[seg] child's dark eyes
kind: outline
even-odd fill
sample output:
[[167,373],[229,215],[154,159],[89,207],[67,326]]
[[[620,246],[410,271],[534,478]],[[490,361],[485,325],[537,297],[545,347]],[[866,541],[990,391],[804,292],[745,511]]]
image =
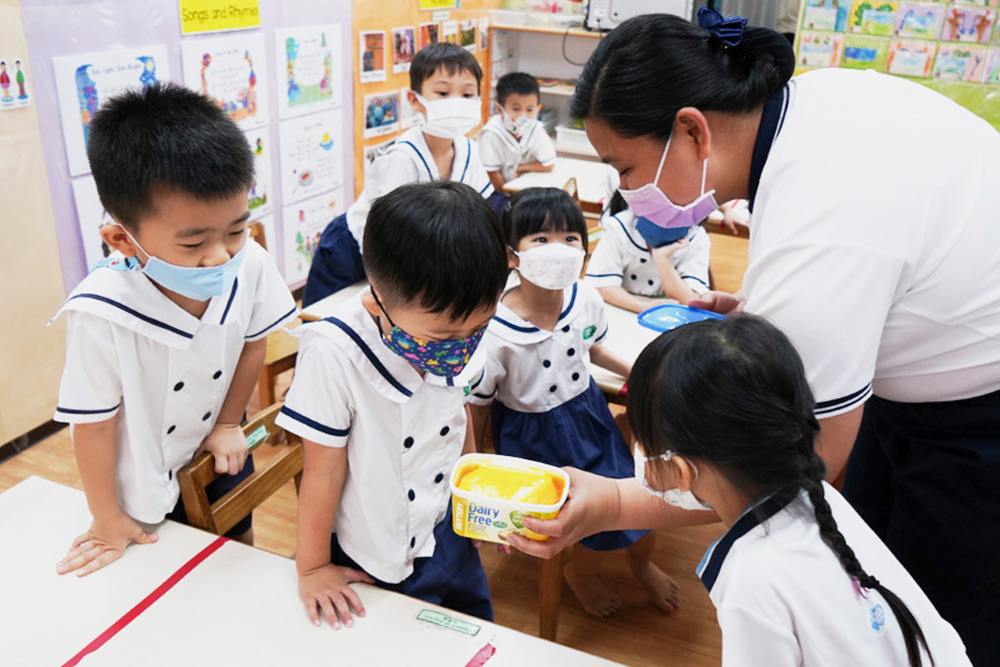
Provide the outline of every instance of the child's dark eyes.
[[581,238],[575,235],[571,235],[566,237],[565,242],[568,243],[572,243],[579,242]]
[[543,236],[541,236],[534,239],[533,238],[533,242],[538,243],[546,243],[548,242],[548,238]]
[[199,247],[203,244],[200,241],[199,243],[193,244],[182,244],[182,247],[189,249],[194,249]]
[[245,230],[240,230],[238,231],[232,232],[228,235],[232,237],[237,237],[241,236],[245,234]]

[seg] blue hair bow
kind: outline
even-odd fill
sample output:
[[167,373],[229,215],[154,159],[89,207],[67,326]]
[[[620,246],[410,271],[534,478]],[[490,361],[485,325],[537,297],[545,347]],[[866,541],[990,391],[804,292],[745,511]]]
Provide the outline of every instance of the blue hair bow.
[[746,17],[733,16],[725,17],[716,10],[703,5],[697,13],[697,19],[699,26],[721,40],[725,46],[732,47],[738,45],[742,40],[744,28],[748,21]]

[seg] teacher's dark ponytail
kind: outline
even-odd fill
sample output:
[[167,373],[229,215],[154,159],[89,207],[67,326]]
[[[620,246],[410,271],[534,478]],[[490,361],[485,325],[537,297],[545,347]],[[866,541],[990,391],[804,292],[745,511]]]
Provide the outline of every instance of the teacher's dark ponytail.
[[[819,425],[813,414],[815,403],[801,360],[788,338],[768,321],[748,314],[686,325],[663,334],[646,347],[635,362],[630,377],[627,404],[628,423],[647,456],[653,458],[670,450],[695,461],[708,463],[747,497],[773,496],[795,503],[804,489],[813,507],[820,534],[849,576],[865,589],[878,591],[894,613],[901,627],[910,667],[922,665],[921,647],[930,654],[923,632],[905,603],[865,570],[840,531],[824,493],[825,464],[813,447]],[[647,475],[656,483],[656,462],[647,463]]]
[[664,139],[670,136],[676,111],[690,105],[702,111],[748,112],[759,107],[789,80],[795,68],[794,52],[786,39],[776,31],[758,27],[746,27],[738,44],[732,45],[705,29],[677,16],[661,14],[636,16],[624,22],[605,37],[585,65],[568,109],[573,117],[599,119],[625,137],[653,136]]

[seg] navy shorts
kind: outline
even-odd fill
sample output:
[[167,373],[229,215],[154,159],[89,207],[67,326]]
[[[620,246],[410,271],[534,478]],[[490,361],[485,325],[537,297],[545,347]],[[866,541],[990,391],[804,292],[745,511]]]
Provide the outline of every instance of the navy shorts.
[[[224,474],[206,486],[206,492],[209,502],[216,502],[254,472],[253,455],[248,455],[244,468],[235,475]],[[252,528],[252,514],[249,514],[225,534],[225,537],[234,538],[246,532]],[[164,518],[188,525],[187,517],[182,498],[179,498],[174,509]]]
[[920,585],[942,616],[954,626],[966,645],[971,662],[979,667],[1000,665],[1000,535],[1000,391],[960,401],[925,403],[899,403],[874,397],[866,403],[860,431],[849,460],[843,489],[844,495]]
[[346,214],[340,214],[323,231],[310,267],[302,299],[302,306],[305,307],[361,280],[366,276],[359,245],[347,226]]
[[[456,535],[452,528],[450,505],[446,518],[435,527],[434,536],[436,543],[433,556],[415,559],[413,573],[401,582],[394,584],[376,580],[376,585],[381,588],[400,593],[489,621],[493,621],[493,610],[487,579],[477,550],[469,539]],[[335,533],[331,538],[331,562],[336,565],[364,570],[343,551]]]

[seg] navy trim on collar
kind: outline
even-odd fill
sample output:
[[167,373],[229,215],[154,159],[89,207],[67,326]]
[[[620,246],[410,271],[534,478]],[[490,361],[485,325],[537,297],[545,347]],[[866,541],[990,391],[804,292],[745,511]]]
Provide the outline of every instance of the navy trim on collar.
[[615,214],[611,217],[618,222],[621,227],[624,234],[631,244],[640,250],[644,252],[649,253],[648,247],[639,244],[632,238],[625,225],[617,216],[617,214]]
[[623,278],[623,274],[597,274],[585,273],[585,277],[597,278],[612,277],[619,278]]
[[578,287],[578,283],[574,283],[573,287],[570,301],[567,307],[560,313],[559,317],[559,321],[566,317],[568,313],[572,310],[576,299]]
[[245,338],[253,338],[262,334],[266,332],[273,327],[281,322],[288,317],[296,312],[298,306],[293,306],[293,308],[263,329],[255,333],[245,336]]
[[466,160],[461,177],[460,176],[459,182],[464,183],[465,179],[467,173],[471,158],[471,142],[467,137],[467,149]]
[[227,315],[234,300],[237,289],[238,283],[238,278],[234,278],[234,281],[230,296],[228,300],[220,321],[220,325],[223,325],[225,323]]
[[710,549],[710,553],[706,555],[707,561],[698,574],[702,582],[710,594],[717,579],[725,559],[734,543],[759,525],[772,517],[786,507],[793,499],[774,495],[755,507],[745,512],[721,538]]
[[101,295],[89,293],[82,293],[71,297],[69,300],[80,298],[88,298],[105,303],[120,309],[147,323],[157,326],[187,339],[193,339],[194,335],[155,319],[149,316],[139,312],[119,302]]
[[371,349],[351,327],[341,320],[335,317],[328,317],[324,321],[332,323],[342,330],[361,350],[376,370],[396,389],[406,397],[410,397],[414,394],[398,381],[388,370],[377,357]]
[[398,141],[395,145],[401,146],[406,145],[411,147],[416,154],[420,159],[427,172],[428,176],[430,180],[435,180],[427,162],[423,156],[420,151],[412,142],[408,141]]
[[487,182],[484,186],[479,192],[480,195],[483,195],[486,191],[487,189],[491,187],[491,181],[487,181]]
[[301,423],[315,430],[328,435],[339,437],[343,437],[348,435],[350,431],[350,426],[346,429],[339,429],[326,426],[299,413],[291,409],[286,405],[281,408],[280,412]]
[[761,175],[773,143],[783,123],[784,116],[787,110],[789,94],[789,88],[787,84],[768,99],[763,108],[752,157],[748,195],[749,209],[752,213]]
[[120,404],[111,408],[91,410],[77,409],[66,408],[56,405],[56,411],[68,414],[100,414],[116,411],[120,406]]
[[533,333],[541,330],[537,327],[523,327],[507,321],[497,316],[494,316],[493,320],[515,331],[523,333]]

